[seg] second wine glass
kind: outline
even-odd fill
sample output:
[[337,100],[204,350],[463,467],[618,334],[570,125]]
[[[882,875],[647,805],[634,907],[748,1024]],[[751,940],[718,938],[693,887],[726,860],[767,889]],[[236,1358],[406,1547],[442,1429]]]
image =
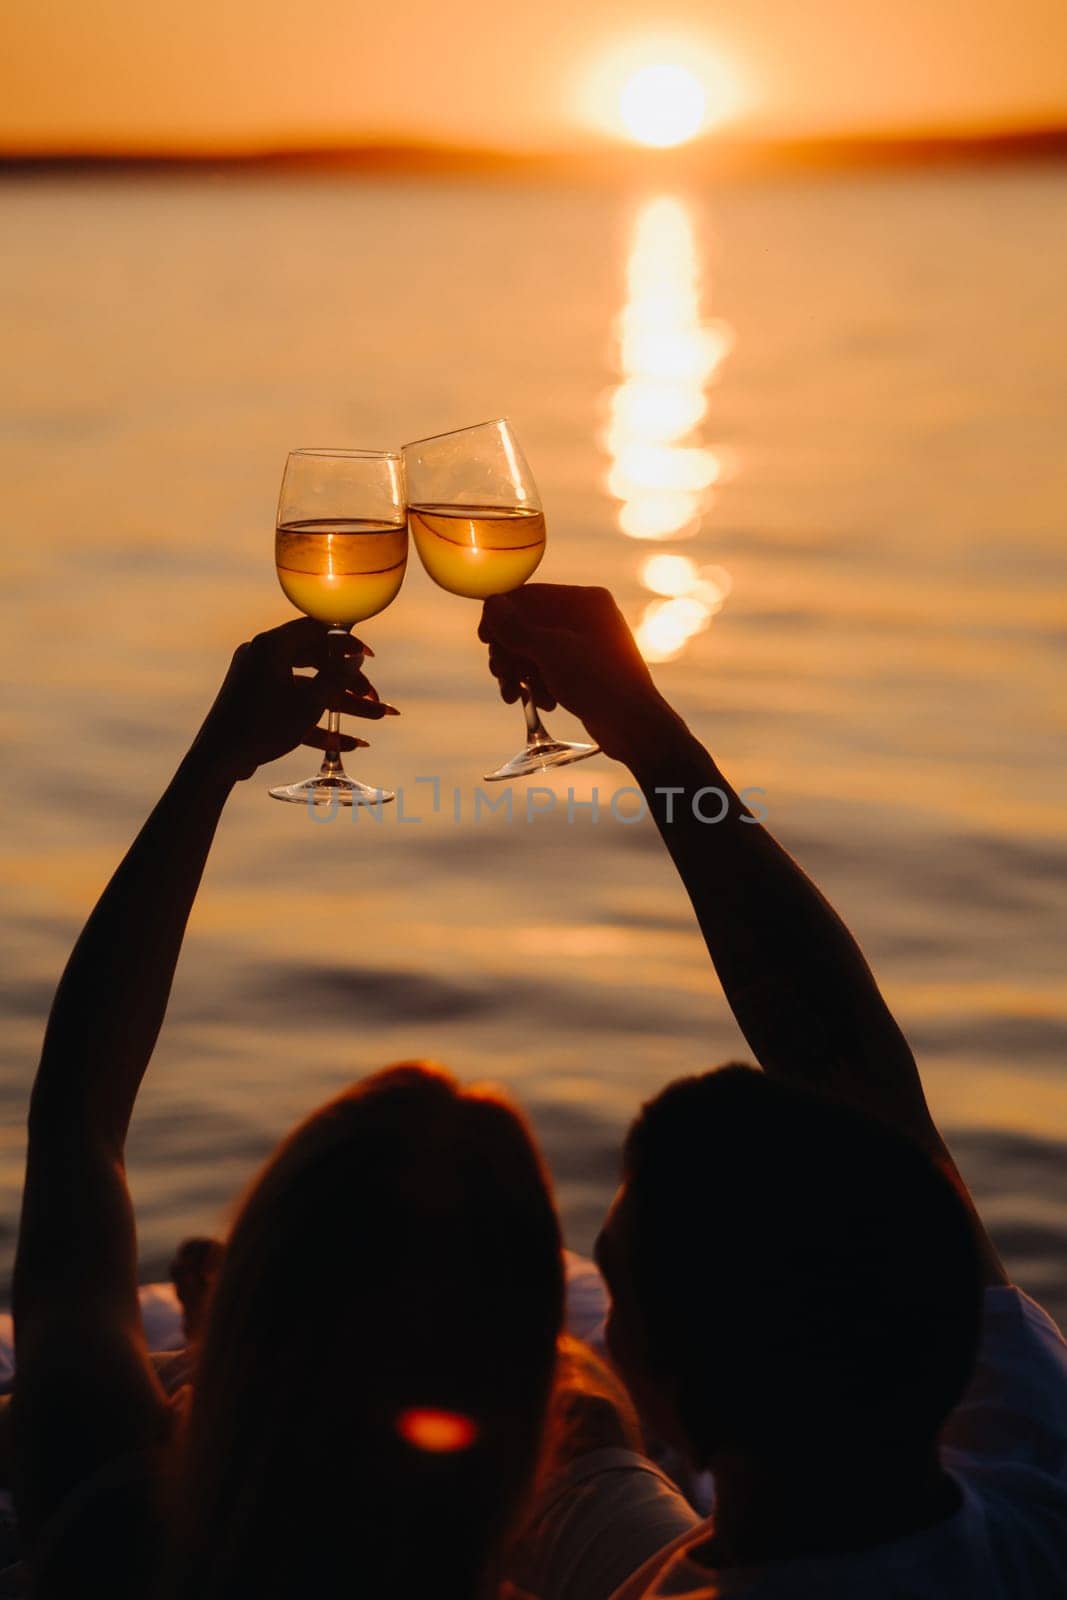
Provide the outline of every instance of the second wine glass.
[[[544,514],[534,478],[508,420],[504,418],[410,443],[403,447],[410,530],[425,570],[438,585],[454,594],[481,600],[519,588],[534,573],[544,554],[546,534]],[[520,683],[527,738],[523,750],[485,777],[486,781],[508,780],[581,760],[600,752],[594,744],[554,740],[541,721],[529,683]]]
[[[329,644],[340,658],[351,627],[384,610],[398,594],[406,568],[408,543],[402,460],[395,452],[317,449],[297,449],[288,456],[279,498],[275,545],[276,570],[282,588],[292,605],[329,628]],[[304,804],[377,805],[396,798],[393,792],[354,781],[344,772],[339,745],[340,713],[331,709],[327,718],[328,745],[318,774],[300,782],[270,789],[274,799]]]

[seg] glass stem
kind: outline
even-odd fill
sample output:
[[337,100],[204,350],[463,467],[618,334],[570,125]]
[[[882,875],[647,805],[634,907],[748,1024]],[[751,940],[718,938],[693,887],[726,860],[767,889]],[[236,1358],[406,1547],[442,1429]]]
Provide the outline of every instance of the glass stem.
[[521,700],[526,724],[528,746],[551,742],[551,737],[543,725],[529,685],[520,679]]
[[[339,741],[341,728],[339,711],[332,709],[328,712],[327,725],[327,745],[319,776],[331,776],[344,773]],[[338,662],[344,661],[343,646],[350,630],[340,627],[329,628],[327,639],[329,655]]]
[[339,746],[340,722],[340,713],[332,709],[328,714],[327,727],[328,743],[323,759],[320,775],[335,775],[344,771]]

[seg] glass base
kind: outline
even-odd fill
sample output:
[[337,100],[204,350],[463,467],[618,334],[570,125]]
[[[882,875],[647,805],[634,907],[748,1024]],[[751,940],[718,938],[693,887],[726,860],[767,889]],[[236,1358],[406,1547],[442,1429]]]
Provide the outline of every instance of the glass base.
[[343,773],[335,774],[320,773],[302,782],[270,788],[269,793],[273,799],[312,807],[361,806],[376,806],[393,801],[396,797],[394,792],[369,786],[353,780]]
[[563,742],[548,738],[541,741],[531,741],[526,747],[498,769],[484,776],[484,781],[504,781],[531,775],[556,767],[574,763],[600,753],[600,746],[577,742]]

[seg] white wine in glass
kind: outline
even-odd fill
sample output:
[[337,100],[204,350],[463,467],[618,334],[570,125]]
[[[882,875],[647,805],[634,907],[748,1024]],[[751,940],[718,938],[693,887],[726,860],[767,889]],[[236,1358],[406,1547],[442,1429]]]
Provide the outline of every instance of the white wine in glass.
[[[398,594],[406,569],[408,540],[401,457],[394,452],[304,449],[289,454],[281,487],[275,537],[275,566],[282,590],[296,608],[328,627],[330,642],[340,655],[351,627],[384,610]],[[345,773],[338,744],[331,740],[318,773],[307,780],[270,789],[273,799],[307,804],[376,805],[395,799],[395,793],[356,782]],[[340,733],[340,712],[328,712],[327,734]]]
[[408,541],[406,527],[368,519],[299,520],[278,526],[276,533],[276,565],[279,582],[287,597],[299,610],[330,627],[347,629],[385,609],[396,596],[405,575]]
[[545,550],[545,525],[543,513],[530,507],[456,506],[429,504],[409,509],[410,530],[424,567],[437,584],[451,593],[471,598],[485,598],[517,588],[529,578],[540,563]]
[[[517,589],[531,577],[545,554],[546,523],[534,479],[509,422],[504,418],[404,445],[410,531],[426,571],[439,586],[454,594],[480,600]],[[529,684],[520,684],[527,736],[524,749],[498,769],[484,776],[488,782],[511,779],[580,760],[599,752],[596,745],[555,740],[542,724]]]

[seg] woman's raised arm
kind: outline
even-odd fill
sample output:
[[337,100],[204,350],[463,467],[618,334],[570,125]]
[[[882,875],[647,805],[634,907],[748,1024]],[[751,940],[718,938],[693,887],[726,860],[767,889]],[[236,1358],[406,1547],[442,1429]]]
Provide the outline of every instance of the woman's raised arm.
[[187,922],[223,807],[234,782],[303,742],[322,746],[316,723],[328,701],[353,715],[378,716],[376,695],[352,661],[343,688],[338,677],[294,675],[293,667],[325,665],[325,629],[305,618],[260,635],[237,650],[221,690],[193,745],[99,900],[71,954],[55,997],[31,1098],[27,1167],[13,1288],[17,1367],[13,1406],[16,1496],[29,1542],[71,1489],[106,1462],[156,1441],[165,1425],[166,1406],[147,1357],[137,1297],[136,1233],[124,1165],[125,1140],[136,1097],[162,1024]]

